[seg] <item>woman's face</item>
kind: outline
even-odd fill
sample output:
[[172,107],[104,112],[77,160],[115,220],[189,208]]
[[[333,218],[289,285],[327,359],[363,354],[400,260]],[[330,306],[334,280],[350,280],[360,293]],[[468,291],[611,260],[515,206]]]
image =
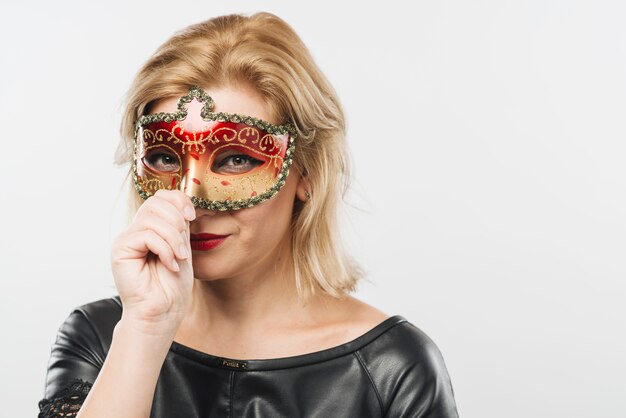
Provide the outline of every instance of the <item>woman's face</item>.
[[[250,208],[222,212],[196,208],[197,218],[189,224],[192,243],[194,276],[200,280],[212,280],[240,276],[257,276],[273,272],[277,261],[283,261],[290,256],[290,227],[295,197],[305,200],[306,185],[293,166],[284,186],[274,197]],[[282,122],[275,119],[270,113],[267,105],[259,94],[251,87],[244,85],[230,85],[205,90],[214,100],[214,111],[241,114],[255,117],[276,124]],[[178,96],[158,101],[152,109],[152,113],[166,112],[171,113],[176,112]],[[196,240],[201,233],[222,236],[213,239]],[[228,163],[234,165],[246,164],[235,156]]]

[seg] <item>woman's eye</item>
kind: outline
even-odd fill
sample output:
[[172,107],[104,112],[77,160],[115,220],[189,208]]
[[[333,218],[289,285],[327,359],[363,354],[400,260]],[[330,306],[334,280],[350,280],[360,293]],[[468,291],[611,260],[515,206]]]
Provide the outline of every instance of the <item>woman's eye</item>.
[[262,161],[256,159],[244,154],[236,154],[223,157],[218,157],[214,162],[212,168],[212,172],[227,174],[238,174],[247,172],[262,164]]
[[177,157],[173,155],[164,153],[156,153],[156,152],[144,157],[144,161],[147,166],[152,169],[160,172],[169,173],[176,172],[180,170],[180,164]]

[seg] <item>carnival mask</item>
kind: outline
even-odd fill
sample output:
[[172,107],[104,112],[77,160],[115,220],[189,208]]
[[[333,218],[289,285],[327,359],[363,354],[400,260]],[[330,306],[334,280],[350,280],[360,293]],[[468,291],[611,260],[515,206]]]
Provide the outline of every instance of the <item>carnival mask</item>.
[[135,125],[133,175],[135,187],[141,197],[146,199],[160,189],[181,190],[190,197],[195,206],[213,210],[234,210],[253,206],[274,196],[285,183],[292,160],[297,135],[293,126],[289,123],[277,126],[253,117],[236,114],[213,112],[214,102],[208,94],[198,87],[191,87],[188,94],[179,98],[176,113],[160,113],[141,116]]

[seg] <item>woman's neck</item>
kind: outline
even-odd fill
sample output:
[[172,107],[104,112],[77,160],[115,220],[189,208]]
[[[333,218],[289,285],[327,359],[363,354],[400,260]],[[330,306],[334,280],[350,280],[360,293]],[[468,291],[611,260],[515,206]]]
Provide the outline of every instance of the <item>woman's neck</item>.
[[291,255],[287,255],[271,266],[255,269],[256,275],[250,272],[239,276],[216,280],[194,280],[192,298],[187,314],[175,337],[175,341],[209,352],[222,352],[237,351],[236,346],[252,346],[260,341],[288,334],[292,329],[313,326],[320,317],[313,312],[323,297],[315,296],[307,301],[299,298],[295,284],[294,272]]
[[260,275],[242,276],[210,281],[202,281],[198,280],[194,281],[192,300],[189,313],[196,318],[202,318],[204,323],[213,328],[222,324],[230,328],[244,328],[248,326],[257,326],[263,323],[275,323],[281,318],[287,317],[295,311],[305,307],[298,297],[292,274],[287,275],[278,271],[267,271]]

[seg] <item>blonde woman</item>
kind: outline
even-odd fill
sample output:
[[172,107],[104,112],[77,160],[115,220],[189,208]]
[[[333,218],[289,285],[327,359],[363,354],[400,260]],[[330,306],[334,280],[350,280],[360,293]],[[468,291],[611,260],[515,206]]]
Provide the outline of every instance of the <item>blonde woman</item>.
[[122,126],[123,140],[118,152],[119,162],[129,164],[135,213],[132,223],[115,239],[111,254],[113,275],[119,295],[77,307],[62,325],[52,350],[39,417],[457,417],[452,388],[440,351],[426,335],[401,316],[390,316],[350,296],[359,278],[359,269],[341,249],[336,215],[347,177],[344,115],[335,93],[294,31],[282,20],[266,12],[248,16],[222,16],[184,29],[161,46],[139,72],[130,89]]

